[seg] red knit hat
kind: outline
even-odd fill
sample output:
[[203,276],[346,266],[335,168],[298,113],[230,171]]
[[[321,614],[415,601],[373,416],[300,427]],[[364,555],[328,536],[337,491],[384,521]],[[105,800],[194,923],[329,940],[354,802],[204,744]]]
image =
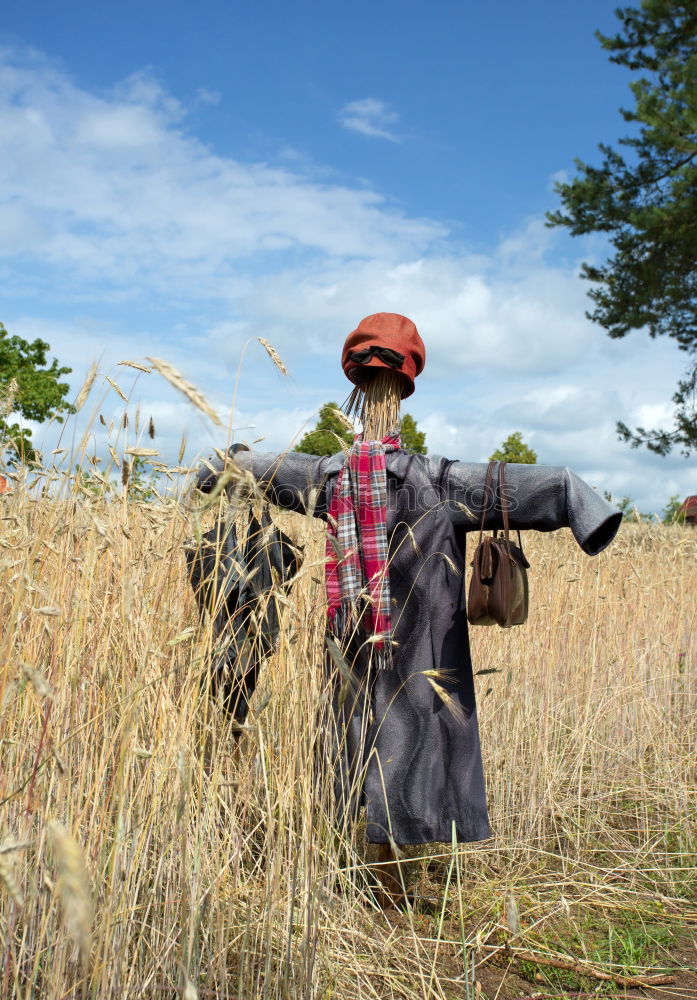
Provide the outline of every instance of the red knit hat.
[[342,368],[347,377],[355,384],[362,384],[368,375],[366,369],[380,367],[387,368],[399,372],[403,377],[402,399],[410,396],[414,390],[414,379],[423,369],[425,361],[425,347],[414,323],[404,316],[392,313],[377,313],[364,318],[346,340],[342,354]]

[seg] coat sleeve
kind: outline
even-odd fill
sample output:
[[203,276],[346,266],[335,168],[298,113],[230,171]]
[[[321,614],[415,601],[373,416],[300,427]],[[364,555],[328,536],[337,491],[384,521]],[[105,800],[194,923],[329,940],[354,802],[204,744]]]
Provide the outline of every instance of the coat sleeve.
[[[286,509],[305,514],[310,510],[316,517],[326,517],[326,458],[293,452],[277,453],[255,453],[243,446],[235,445],[228,452],[227,460],[250,472],[265,492],[269,502]],[[203,493],[211,492],[225,466],[225,460],[216,454],[201,465],[197,478],[197,486]]]
[[[577,542],[587,554],[594,555],[602,551],[615,537],[623,514],[568,468],[517,464],[510,463],[505,468],[505,496],[508,500],[510,525],[512,529],[547,531],[569,526]],[[486,495],[485,487],[486,464],[453,462],[446,473],[447,502],[453,520],[471,530],[479,529],[482,511],[486,510],[485,529],[502,529],[501,497],[494,470],[494,488]]]

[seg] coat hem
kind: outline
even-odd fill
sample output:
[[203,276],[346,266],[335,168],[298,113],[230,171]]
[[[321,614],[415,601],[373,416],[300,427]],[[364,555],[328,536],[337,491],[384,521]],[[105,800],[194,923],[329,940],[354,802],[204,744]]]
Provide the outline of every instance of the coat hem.
[[[452,833],[441,836],[437,833],[419,836],[415,835],[406,837],[402,836],[397,841],[382,831],[376,831],[374,837],[368,829],[366,833],[366,842],[372,844],[386,844],[393,842],[400,846],[410,846],[435,843],[452,844]],[[488,825],[484,830],[477,833],[456,834],[456,843],[473,843],[491,839],[493,835]]]

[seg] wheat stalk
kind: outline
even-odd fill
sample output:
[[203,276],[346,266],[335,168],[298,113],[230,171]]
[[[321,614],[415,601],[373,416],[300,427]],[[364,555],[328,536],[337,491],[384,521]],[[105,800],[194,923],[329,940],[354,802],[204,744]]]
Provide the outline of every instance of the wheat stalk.
[[77,395],[74,405],[75,411],[79,412],[86,401],[93,386],[98,372],[98,368],[95,361],[90,368],[83,384]]
[[147,359],[158,373],[202,412],[217,426],[222,426],[222,422],[217,413],[198,389],[191,383],[173,366],[163,359],[148,357]]
[[273,346],[269,341],[262,337],[258,337],[257,340],[262,345],[277,368],[283,375],[288,375],[287,369],[275,348]]
[[24,899],[23,894],[15,877],[9,862],[4,857],[0,856],[0,884],[3,884],[8,894],[15,904],[20,907],[24,905]]
[[[506,972],[516,944],[540,955],[593,947],[609,929],[661,924],[682,944],[642,963],[686,964],[695,880],[694,747],[697,734],[697,634],[694,596],[697,585],[697,530],[653,525],[624,526],[609,552],[589,560],[568,531],[530,535],[524,548],[532,566],[529,622],[521,629],[472,629],[471,641],[493,837],[482,844],[422,845],[410,852],[416,894],[437,898],[442,920],[377,912],[362,822],[339,829],[332,801],[334,732],[326,723],[336,688],[324,668],[327,654],[335,662],[344,705],[355,696],[356,677],[338,649],[325,647],[324,532],[321,521],[285,512],[272,516],[305,555],[292,589],[275,596],[283,622],[277,645],[262,667],[247,722],[239,726],[227,715],[208,682],[226,649],[214,639],[211,616],[200,618],[184,567],[183,542],[194,533],[176,493],[154,504],[129,504],[72,492],[63,501],[57,480],[55,494],[39,498],[20,482],[3,500],[0,570],[3,657],[0,663],[0,956],[0,1000],[93,996],[103,1000],[158,996],[221,997],[392,997],[404,1000],[476,994],[464,977],[474,957],[486,996],[520,995],[520,981]],[[419,701],[445,716],[452,707],[448,674],[411,676]],[[21,672],[24,661],[39,669],[55,694],[49,708],[38,679]],[[75,939],[91,937],[93,966],[75,960]],[[62,820],[69,843],[64,852],[49,834],[51,816]],[[75,897],[76,935],[62,930],[68,896]],[[458,572],[469,574],[468,560],[450,551]],[[225,500],[200,517],[208,528]]]
[[106,380],[123,401],[127,403],[128,399],[119,386],[109,375],[105,375]]
[[181,1000],[198,1000],[199,996],[198,992],[194,984],[187,977],[181,995]]
[[49,825],[58,871],[57,891],[61,899],[66,927],[77,946],[84,962],[88,959],[91,945],[92,923],[92,907],[89,883],[83,852],[81,848],[60,823],[52,821]]
[[14,376],[10,381],[5,392],[2,402],[2,406],[5,416],[7,416],[12,412],[16,397],[19,391],[19,384]]
[[345,428],[353,433],[355,428],[352,420],[350,420],[346,413],[342,410],[336,407],[331,407],[330,411],[342,424]]
[[[26,663],[22,663],[22,671],[40,697],[45,697],[50,700],[54,700],[56,696],[55,691],[40,671]],[[47,609],[37,609],[37,613],[48,613]],[[59,609],[56,610],[60,613]]]
[[133,361],[129,360],[123,360],[118,363],[121,366],[127,366],[137,370],[141,372],[151,374],[151,369],[147,367]]

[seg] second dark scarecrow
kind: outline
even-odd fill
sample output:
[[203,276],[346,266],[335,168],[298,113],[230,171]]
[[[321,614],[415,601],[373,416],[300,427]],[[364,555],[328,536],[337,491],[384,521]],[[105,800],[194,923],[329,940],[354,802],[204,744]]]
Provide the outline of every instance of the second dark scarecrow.
[[[403,315],[380,313],[365,318],[347,339],[342,354],[342,369],[355,386],[349,410],[361,418],[363,430],[346,456],[317,457],[298,453],[264,454],[238,450],[233,462],[251,472],[275,505],[304,514],[309,509],[329,524],[326,571],[329,632],[349,656],[362,692],[341,721],[344,731],[341,780],[361,778],[358,793],[343,798],[366,807],[368,842],[399,845],[478,840],[490,837],[465,602],[466,533],[478,529],[482,510],[488,508],[486,528],[501,528],[501,507],[484,491],[487,465],[410,454],[399,446],[399,403],[414,391],[414,380],[424,367],[425,347],[414,324]],[[568,468],[510,464],[506,474],[512,529],[550,531],[569,526],[582,551],[594,556],[613,540],[622,515]],[[219,459],[204,465],[198,478],[201,490],[211,489],[224,465]]]

